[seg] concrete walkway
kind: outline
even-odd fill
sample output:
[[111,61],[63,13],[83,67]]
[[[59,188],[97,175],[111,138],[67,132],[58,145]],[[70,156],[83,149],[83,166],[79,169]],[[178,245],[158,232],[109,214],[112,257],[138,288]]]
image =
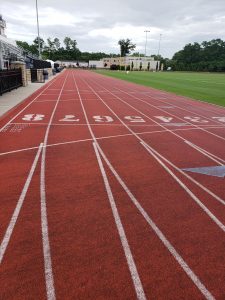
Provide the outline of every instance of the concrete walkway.
[[12,108],[25,99],[46,83],[54,78],[55,78],[55,76],[51,76],[49,80],[48,80],[44,83],[29,83],[28,86],[19,88],[11,91],[12,92],[7,92],[0,96],[0,117]]

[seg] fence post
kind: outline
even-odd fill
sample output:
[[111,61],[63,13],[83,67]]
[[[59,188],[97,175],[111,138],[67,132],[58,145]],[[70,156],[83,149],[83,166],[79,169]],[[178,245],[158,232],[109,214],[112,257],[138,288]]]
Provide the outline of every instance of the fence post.
[[18,61],[13,62],[11,64],[11,68],[20,68],[22,72],[22,79],[23,85],[24,87],[28,85],[27,75],[26,68],[26,64],[22,62]]

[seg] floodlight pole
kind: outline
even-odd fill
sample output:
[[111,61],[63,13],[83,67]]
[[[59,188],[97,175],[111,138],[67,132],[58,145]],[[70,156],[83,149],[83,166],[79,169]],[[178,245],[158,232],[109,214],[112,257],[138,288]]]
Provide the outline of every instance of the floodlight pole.
[[38,8],[38,0],[36,0],[36,11],[37,25],[38,39],[38,47],[39,59],[41,58],[41,54],[40,39],[39,25],[39,21]]
[[162,35],[161,33],[160,35],[159,42],[158,51],[158,55],[159,57],[161,43]]
[[146,57],[147,43],[147,35],[149,31],[150,33],[150,30],[145,30],[144,32],[146,33],[146,37],[145,46],[145,57]]

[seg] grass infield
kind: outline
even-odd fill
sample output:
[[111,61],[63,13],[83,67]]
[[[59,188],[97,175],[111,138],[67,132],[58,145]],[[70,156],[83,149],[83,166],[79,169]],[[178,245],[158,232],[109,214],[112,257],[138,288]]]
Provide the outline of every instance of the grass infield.
[[137,71],[129,72],[129,75],[124,71],[97,70],[96,72],[105,75],[128,81],[142,85],[147,86],[185,96],[195,99],[216,104],[218,105],[225,106],[225,74],[203,73],[181,72],[149,72],[143,71],[139,72]]

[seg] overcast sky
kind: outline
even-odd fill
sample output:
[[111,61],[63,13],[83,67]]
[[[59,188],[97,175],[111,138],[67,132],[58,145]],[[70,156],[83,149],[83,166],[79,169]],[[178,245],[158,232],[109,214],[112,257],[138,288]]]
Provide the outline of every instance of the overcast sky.
[[[184,44],[219,38],[225,40],[225,0],[153,0],[38,0],[39,7],[40,29],[40,35],[45,39],[49,37],[57,37],[62,40],[66,36],[76,39],[80,50],[92,52],[99,51],[107,53],[119,53],[118,40],[122,38],[130,38],[137,46],[136,50],[144,53],[145,49],[145,35],[144,30],[149,30],[147,48],[147,54],[157,54],[158,50],[160,33],[162,36],[160,54],[170,58],[177,51],[183,48]],[[0,12],[7,23],[7,28],[6,33],[9,38],[31,42],[37,35],[36,23],[35,0],[0,0]]]

